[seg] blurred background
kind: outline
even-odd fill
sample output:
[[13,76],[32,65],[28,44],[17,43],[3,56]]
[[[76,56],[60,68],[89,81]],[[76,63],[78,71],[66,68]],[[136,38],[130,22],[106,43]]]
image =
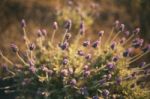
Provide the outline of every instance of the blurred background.
[[73,27],[72,31],[76,30],[81,19],[85,20],[87,28],[89,33],[94,33],[99,30],[103,29],[106,31],[110,30],[115,20],[119,20],[124,23],[129,29],[132,29],[136,27],[140,27],[142,30],[141,36],[145,38],[149,43],[150,39],[150,1],[148,0],[1,0],[0,3],[0,48],[8,48],[8,44],[15,42],[19,44],[23,41],[22,40],[21,35],[22,35],[22,31],[20,27],[20,22],[23,17],[27,22],[27,31],[29,36],[35,35],[36,30],[39,28],[45,28],[49,30],[51,29],[52,22],[54,21],[58,21],[59,25],[61,26],[64,21],[64,20],[69,19],[68,18],[73,20]]

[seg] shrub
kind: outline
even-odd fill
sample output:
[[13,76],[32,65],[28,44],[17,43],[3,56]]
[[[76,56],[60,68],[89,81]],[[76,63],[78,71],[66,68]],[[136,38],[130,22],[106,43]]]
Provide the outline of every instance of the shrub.
[[[16,98],[21,99],[31,99],[29,98],[38,99],[104,99],[145,99],[149,97],[148,94],[149,90],[148,90],[142,86],[142,83],[138,83],[141,77],[149,76],[149,70],[145,69],[150,65],[142,61],[140,65],[136,65],[134,68],[130,68],[130,65],[139,59],[144,55],[148,54],[150,50],[150,44],[144,44],[144,40],[137,36],[140,32],[140,28],[136,28],[133,32],[126,31],[125,25],[117,21],[115,23],[109,35],[104,40],[104,31],[100,31],[97,35],[97,39],[94,41],[87,39],[85,31],[84,22],[82,21],[79,26],[79,32],[75,37],[71,37],[70,31],[72,24],[72,20],[67,20],[64,27],[65,33],[59,43],[55,39],[55,35],[59,28],[56,21],[53,24],[53,33],[51,39],[47,38],[47,30],[39,30],[35,42],[30,41],[27,36],[25,28],[26,28],[26,24],[24,20],[22,20],[21,24],[23,31],[23,35],[26,47],[26,51],[25,55],[21,55],[21,52],[17,45],[11,44],[11,48],[21,62],[20,64],[13,62],[1,53],[2,58],[9,64],[7,65],[3,65],[1,70],[6,76],[1,78],[4,80],[12,78],[15,81],[12,85],[1,88],[8,93],[15,92],[17,93]],[[123,39],[119,35],[124,35]],[[135,53],[137,49],[140,52]]]

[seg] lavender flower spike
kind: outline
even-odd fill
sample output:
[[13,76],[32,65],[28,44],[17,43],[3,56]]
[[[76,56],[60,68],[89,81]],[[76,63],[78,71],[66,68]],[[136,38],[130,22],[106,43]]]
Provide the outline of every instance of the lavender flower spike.
[[21,22],[21,27],[24,28],[26,27],[26,23],[24,19],[22,19]]
[[67,65],[68,61],[69,62],[67,58],[63,59],[63,63],[62,61],[63,65]]
[[92,56],[91,54],[87,54],[85,57],[85,59],[90,60]]
[[150,44],[147,44],[149,45],[145,45],[147,46],[143,48],[142,51],[145,52],[150,51]]
[[76,79],[72,79],[70,82],[71,86],[75,86],[77,82]]
[[101,42],[98,40],[96,41],[92,44],[93,49],[94,48],[97,48],[99,43]]
[[83,22],[83,20],[80,24],[80,30],[79,31],[81,35],[83,35],[85,31],[85,26]]
[[123,32],[125,28],[125,26],[126,25],[122,24],[120,26],[120,31],[122,31]]
[[146,64],[145,60],[144,62],[140,63],[139,67],[141,68],[145,66]]
[[29,46],[29,48],[31,51],[35,49],[36,48],[34,43],[31,43]]
[[105,91],[104,89],[102,93],[104,97],[107,97],[110,93],[106,88]]
[[108,63],[106,64],[108,65],[106,65],[108,69],[113,69],[114,67],[114,63],[110,62]]
[[72,25],[72,21],[70,19],[68,20],[67,20],[64,27],[69,30],[70,30]]
[[63,50],[67,49],[69,45],[69,44],[66,40],[63,44],[59,43],[59,47]]
[[138,34],[140,33],[140,28],[137,28],[132,32],[137,35]]
[[68,70],[66,69],[62,69],[61,72],[62,77],[64,77],[68,76]]
[[104,35],[104,31],[103,30],[99,32],[98,31],[98,36],[101,37]]
[[120,23],[117,19],[115,22],[115,28],[118,29],[119,27],[119,23]]
[[111,49],[114,50],[116,46],[116,42],[112,42],[112,44],[110,46]]
[[80,56],[84,56],[84,52],[82,50],[78,50],[78,55]]
[[34,66],[30,66],[29,69],[33,74],[35,74],[37,70]]
[[97,96],[93,96],[92,99],[99,99],[99,97]]
[[52,26],[54,30],[57,30],[58,29],[58,25],[56,21],[52,23],[54,24]]
[[88,41],[84,41],[83,44],[83,46],[86,47],[90,45],[90,41],[86,40]]
[[8,70],[8,66],[5,64],[4,64],[0,67],[2,67],[2,72],[6,73],[10,70]]
[[13,52],[15,52],[15,53],[19,51],[19,50],[16,44],[11,44],[10,46]]

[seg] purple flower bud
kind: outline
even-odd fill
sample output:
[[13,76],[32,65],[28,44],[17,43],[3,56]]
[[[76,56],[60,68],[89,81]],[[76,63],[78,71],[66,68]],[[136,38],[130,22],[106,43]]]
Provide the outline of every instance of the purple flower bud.
[[54,70],[48,70],[47,72],[49,76],[52,76],[54,72],[52,71]]
[[93,42],[92,46],[93,48],[97,48],[99,43],[101,42],[98,40],[94,42]]
[[19,50],[16,44],[11,44],[10,46],[13,52],[15,52],[15,53],[19,51]]
[[142,46],[144,41],[143,39],[137,38],[132,41],[132,45],[134,48],[138,48]]
[[72,25],[72,21],[70,19],[68,20],[67,20],[64,27],[69,30],[70,30]]
[[69,0],[67,2],[68,6],[72,6],[73,5],[73,1]]
[[129,54],[128,50],[127,50],[123,52],[123,56],[125,57],[128,57],[129,55]]
[[48,73],[49,76],[52,76],[53,72],[53,70],[49,70],[45,65],[41,67],[41,70],[47,73]]
[[83,68],[85,72],[86,71],[89,70],[89,66],[87,65],[86,64]]
[[78,50],[78,55],[80,56],[84,56],[84,52],[82,50]]
[[83,35],[85,31],[85,26],[83,22],[83,20],[80,24],[80,31],[79,31],[81,35]]
[[58,25],[56,21],[52,23],[54,24],[52,26],[54,30],[57,30],[58,29]]
[[8,66],[5,64],[3,64],[2,67],[2,71],[3,73],[7,73],[9,70],[8,71]]
[[128,57],[133,50],[132,48],[130,48],[126,49],[123,53],[123,56],[126,57]]
[[66,69],[62,69],[61,72],[62,77],[64,77],[68,76],[68,70]]
[[125,28],[125,25],[124,24],[120,24],[120,31],[122,31],[123,32]]
[[110,62],[108,63],[106,64],[108,65],[106,65],[108,69],[113,69],[115,65],[113,64],[115,63]]
[[135,34],[139,34],[140,30],[140,28],[136,28],[133,32]]
[[46,29],[42,29],[41,31],[43,36],[47,36],[47,30]]
[[31,43],[29,46],[29,48],[31,51],[35,49],[36,48],[34,43]]
[[84,27],[84,22],[82,20],[80,24],[80,29],[83,29]]
[[70,82],[70,85],[75,86],[77,82],[76,79],[72,79]]
[[68,48],[69,44],[66,40],[62,45],[60,42],[59,47],[63,50],[64,50]]
[[124,44],[126,40],[127,39],[123,37],[120,41],[120,44]]
[[90,45],[90,41],[86,40],[88,41],[84,41],[83,44],[83,46],[86,47]]
[[131,74],[132,78],[135,78],[137,73],[135,72],[134,72]]
[[102,37],[104,33],[103,29],[102,31],[98,32],[98,36],[101,37]]
[[112,59],[112,61],[117,62],[119,58],[119,56],[114,56]]
[[103,89],[102,95],[105,97],[109,97],[107,96],[111,93],[106,89],[104,91]]
[[30,59],[28,62],[29,64],[29,66],[34,66],[35,65],[35,61]]
[[65,39],[68,40],[71,38],[71,35],[72,34],[68,33],[65,35]]
[[108,73],[107,78],[109,81],[112,77],[112,75],[110,74],[109,75]]
[[85,59],[90,60],[92,56],[91,54],[87,54],[85,57]]
[[116,46],[116,42],[112,42],[112,44],[110,46],[111,49],[114,50]]
[[119,85],[121,84],[122,80],[120,77],[117,77],[116,80],[116,84]]
[[26,23],[24,19],[22,19],[21,22],[21,27],[24,28],[26,27]]
[[64,60],[63,58],[62,64],[64,65],[68,65],[66,64],[70,61],[66,58]]
[[123,33],[127,36],[131,35],[130,34],[130,31],[126,31]]
[[118,29],[119,27],[120,22],[117,20],[115,22],[115,28]]
[[33,74],[35,74],[37,70],[34,66],[30,66],[29,69]]
[[68,68],[68,70],[69,74],[73,74],[74,72],[73,68],[69,67],[71,68]]
[[84,70],[83,75],[85,76],[83,77],[88,77],[90,75],[90,71],[88,70]]
[[92,99],[99,99],[99,97],[97,96],[93,96]]
[[49,70],[46,66],[42,66],[41,70],[42,68],[42,71],[47,72]]
[[149,44],[141,50],[143,51],[144,52],[150,51],[150,44]]
[[37,32],[37,36],[40,37],[42,36],[42,31],[39,29]]
[[141,68],[145,66],[146,64],[146,62],[141,62],[143,63],[140,63],[139,67]]

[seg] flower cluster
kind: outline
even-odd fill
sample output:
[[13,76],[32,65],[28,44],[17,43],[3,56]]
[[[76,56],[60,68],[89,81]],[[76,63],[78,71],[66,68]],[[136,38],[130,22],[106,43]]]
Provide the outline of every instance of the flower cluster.
[[[63,35],[62,40],[59,42],[54,41],[56,32],[59,28],[57,22],[54,22],[52,26],[53,30],[51,40],[47,39],[47,34],[48,32],[44,29],[38,29],[37,34],[36,41],[30,41],[27,35],[26,30],[27,26],[25,20],[22,20],[21,24],[23,31],[23,35],[26,47],[26,52],[24,56],[19,53],[21,53],[18,46],[14,44],[10,46],[13,52],[15,52],[16,56],[20,62],[20,63],[13,62],[9,59],[1,52],[0,54],[4,60],[8,63],[8,65],[4,64],[1,68],[2,68],[3,73],[8,74],[3,79],[13,78],[14,83],[8,87],[1,88],[8,92],[18,92],[17,97],[24,98],[35,97],[32,99],[97,99],[125,99],[129,98],[133,99],[138,98],[144,99],[149,92],[142,86],[142,83],[138,83],[141,77],[145,77],[149,75],[150,71],[146,69],[150,64],[145,62],[141,62],[138,66],[138,63],[134,68],[130,68],[131,64],[135,62],[142,57],[150,52],[150,44],[144,44],[144,40],[139,37],[140,29],[136,28],[133,32],[129,32],[125,27],[126,26],[118,21],[116,21],[108,37],[105,37],[105,32],[102,30],[96,34],[97,39],[93,41],[89,39],[86,39],[86,32],[83,20],[79,26],[79,32],[76,36],[75,39],[71,40],[72,38],[70,31],[72,26],[72,22],[70,19],[66,21],[64,28],[65,32]],[[140,52],[135,53],[136,49]],[[119,36],[126,35],[122,38]]]

